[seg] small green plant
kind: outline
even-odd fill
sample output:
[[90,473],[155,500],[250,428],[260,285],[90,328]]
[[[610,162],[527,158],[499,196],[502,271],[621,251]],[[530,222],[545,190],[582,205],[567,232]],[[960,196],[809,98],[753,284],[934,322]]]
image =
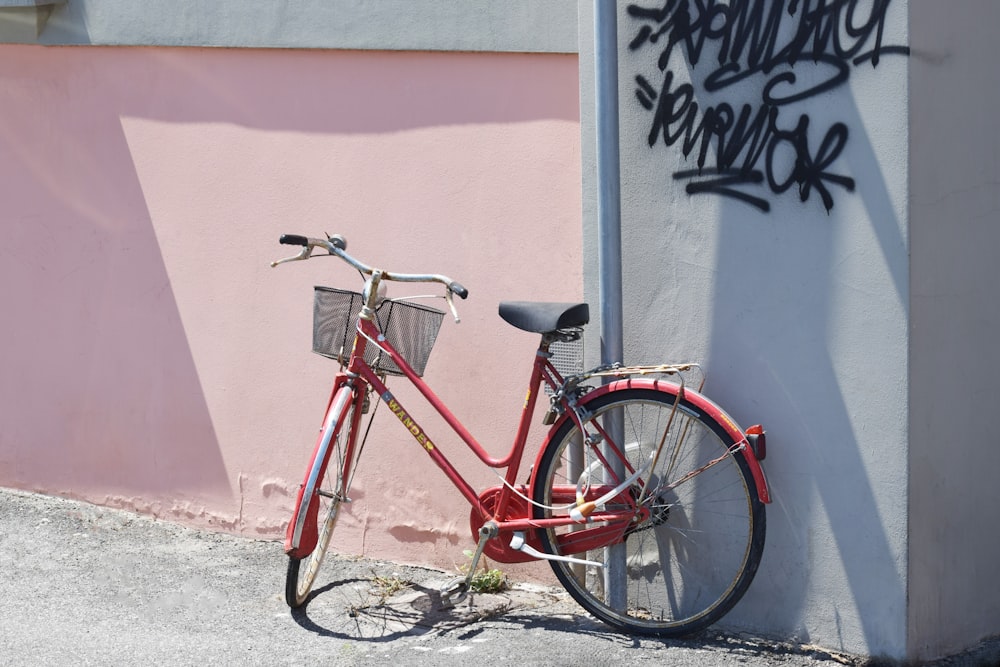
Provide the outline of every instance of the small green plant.
[[[487,559],[481,556],[482,570],[474,574],[470,582],[470,591],[483,594],[498,593],[506,590],[509,586],[509,582],[506,574],[500,570],[495,568],[490,568]],[[463,574],[468,574],[470,563],[458,568]],[[471,560],[474,554],[471,550],[464,551],[465,556]]]
[[470,583],[471,588],[474,592],[481,593],[498,593],[508,589],[508,580],[506,574],[498,569],[487,569],[476,574]]

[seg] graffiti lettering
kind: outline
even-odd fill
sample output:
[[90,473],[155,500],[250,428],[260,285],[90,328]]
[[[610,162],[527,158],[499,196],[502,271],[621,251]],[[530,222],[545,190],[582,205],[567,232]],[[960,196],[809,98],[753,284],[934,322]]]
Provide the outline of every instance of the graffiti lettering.
[[[657,65],[664,77],[658,88],[641,74],[635,77],[638,102],[652,114],[647,145],[678,146],[685,160],[695,154],[697,168],[673,173],[675,180],[686,181],[688,194],[708,193],[735,198],[766,212],[771,207],[764,195],[746,190],[768,188],[772,194],[781,195],[795,186],[803,203],[815,192],[828,212],[834,206],[833,185],[852,192],[855,186],[853,178],[830,171],[848,143],[848,125],[836,121],[826,131],[814,151],[809,144],[810,117],[804,113],[790,123],[788,108],[847,83],[852,68],[869,61],[875,68],[884,54],[908,54],[908,47],[883,44],[889,0],[667,0],[658,8],[629,5],[628,15],[641,24],[629,46],[632,52],[660,44]],[[698,104],[698,93],[723,94],[758,76],[759,100],[733,105],[726,101],[709,105]],[[688,62],[691,81],[679,81],[669,63],[676,51]],[[712,47],[716,60],[707,70],[697,67]],[[810,77],[799,78],[793,69],[809,66]]]

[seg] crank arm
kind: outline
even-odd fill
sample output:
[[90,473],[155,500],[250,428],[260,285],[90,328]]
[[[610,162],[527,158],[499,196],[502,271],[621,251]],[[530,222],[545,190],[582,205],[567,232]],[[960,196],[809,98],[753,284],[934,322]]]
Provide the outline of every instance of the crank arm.
[[462,602],[467,597],[481,557],[487,542],[499,533],[496,522],[489,521],[480,528],[477,548],[465,577],[456,578],[448,582],[440,589],[442,608],[446,609],[451,608]]

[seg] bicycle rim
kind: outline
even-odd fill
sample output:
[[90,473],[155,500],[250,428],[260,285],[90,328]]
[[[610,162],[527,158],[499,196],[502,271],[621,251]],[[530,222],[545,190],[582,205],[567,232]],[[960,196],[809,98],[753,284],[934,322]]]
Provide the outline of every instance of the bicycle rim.
[[[353,403],[344,414],[343,423],[330,443],[330,454],[325,470],[321,476],[312,500],[318,504],[317,518],[318,538],[315,548],[308,556],[300,559],[289,557],[285,596],[289,606],[298,607],[306,602],[314,585],[317,575],[329,548],[333,532],[348,495],[361,447],[351,433],[358,431]],[[303,498],[305,504],[309,499]]]
[[[733,442],[721,425],[684,402],[673,411],[674,395],[652,390],[627,390],[608,394],[587,405],[593,416],[586,426],[589,432],[608,425],[604,445],[583,447],[579,430],[568,421],[554,437],[543,456],[535,486],[535,500],[550,509],[535,508],[536,517],[566,516],[567,510],[556,507],[583,488],[612,488],[623,475],[606,471],[609,464],[626,468],[626,476],[650,461],[659,442],[664,444],[656,463],[632,487],[605,505],[607,511],[634,509],[641,494],[645,499],[633,520],[568,526],[538,531],[547,552],[603,563],[604,567],[549,561],[560,581],[583,607],[611,626],[630,633],[672,637],[690,635],[717,621],[742,597],[754,576],[764,546],[764,510],[745,459],[732,451]],[[606,443],[619,433],[618,454]]]

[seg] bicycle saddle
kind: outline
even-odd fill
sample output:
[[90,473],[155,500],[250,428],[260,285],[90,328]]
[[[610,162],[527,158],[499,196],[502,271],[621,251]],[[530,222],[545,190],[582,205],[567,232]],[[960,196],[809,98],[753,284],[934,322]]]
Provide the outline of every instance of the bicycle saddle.
[[537,333],[548,333],[562,329],[583,326],[589,322],[589,305],[585,303],[514,302],[501,302],[499,306],[499,315],[507,322],[517,328],[525,331]]

